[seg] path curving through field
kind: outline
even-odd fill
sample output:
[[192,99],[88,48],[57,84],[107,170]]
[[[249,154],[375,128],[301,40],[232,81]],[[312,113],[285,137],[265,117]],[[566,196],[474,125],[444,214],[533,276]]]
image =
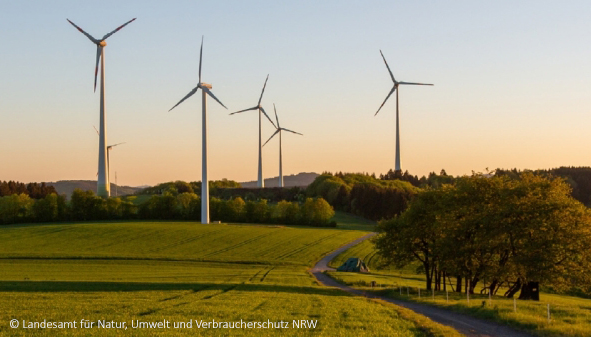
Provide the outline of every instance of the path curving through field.
[[324,271],[334,271],[335,269],[328,266],[329,262],[341,253],[365,240],[374,236],[378,233],[370,233],[354,241],[339,248],[323,257],[310,271],[320,283],[326,286],[335,287],[352,294],[369,298],[379,299],[400,306],[407,308],[432,320],[441,324],[449,326],[466,336],[473,337],[532,337],[533,335],[502,325],[435,307],[426,305],[389,298],[361,291],[339,283],[325,274]]

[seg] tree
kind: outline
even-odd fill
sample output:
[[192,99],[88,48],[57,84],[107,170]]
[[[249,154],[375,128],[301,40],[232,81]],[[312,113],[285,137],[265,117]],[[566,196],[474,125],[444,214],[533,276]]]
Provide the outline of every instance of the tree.
[[57,220],[59,215],[58,202],[58,196],[55,194],[48,194],[45,198],[36,200],[32,206],[32,210],[33,214],[35,220],[41,222],[49,222]]
[[506,176],[489,177],[479,174],[457,179],[454,185],[443,185],[439,188],[425,190],[415,197],[405,212],[392,220],[381,222],[379,228],[381,233],[376,240],[376,246],[386,261],[402,266],[416,259],[424,265],[428,290],[435,276],[445,273],[465,279],[471,292],[482,279],[490,280],[489,291],[495,292],[503,281],[513,285],[505,295],[511,297],[521,289],[521,299],[537,299],[537,291],[540,282],[558,289],[564,289],[575,285],[588,286],[591,281],[591,216],[589,210],[570,196],[570,187],[563,179],[539,176],[525,172],[517,180]]

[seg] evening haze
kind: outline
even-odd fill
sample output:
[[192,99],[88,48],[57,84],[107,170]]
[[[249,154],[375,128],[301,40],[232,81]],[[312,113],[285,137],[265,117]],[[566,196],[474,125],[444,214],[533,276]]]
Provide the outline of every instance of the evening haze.
[[[283,174],[330,171],[384,173],[395,166],[395,99],[390,99],[375,118],[374,114],[393,85],[379,52],[380,48],[398,81],[434,83],[435,87],[400,87],[401,168],[419,176],[444,168],[448,174],[459,175],[491,168],[544,168],[591,165],[588,146],[591,115],[591,1],[449,1],[297,1],[293,2],[263,1],[125,1],[2,1],[0,16],[0,180],[31,182],[83,179],[96,180],[98,148],[99,94],[93,92],[96,47],[65,20],[69,19],[96,38],[137,16],[137,20],[108,39],[105,51],[107,144],[127,142],[110,153],[112,182],[116,170],[120,185],[150,185],[173,180],[198,181],[201,176],[201,95],[195,95],[171,112],[167,111],[198,83],[200,36],[204,35],[203,78],[229,111],[209,100],[209,178],[248,181],[257,179],[258,114],[244,113],[229,117],[229,113],[254,105],[268,73],[269,76],[262,105],[269,114],[275,102],[281,123],[304,134],[283,143]],[[278,142],[271,142],[263,148],[263,177],[278,176]],[[263,118],[263,140],[276,130]]]

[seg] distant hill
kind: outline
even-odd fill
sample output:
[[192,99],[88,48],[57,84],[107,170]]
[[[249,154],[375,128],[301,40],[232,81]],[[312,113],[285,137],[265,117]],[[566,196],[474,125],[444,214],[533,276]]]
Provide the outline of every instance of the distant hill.
[[[301,187],[306,187],[314,181],[319,174],[311,172],[312,173],[307,173],[303,172],[295,175],[284,176],[284,187],[294,187],[296,186]],[[278,177],[271,178],[264,179],[265,187],[278,187]],[[257,181],[249,181],[240,183],[243,188],[252,188],[257,187]]]
[[[69,198],[74,190],[74,189],[78,188],[85,191],[88,190],[92,190],[95,194],[97,191],[97,180],[66,180],[64,181],[50,182],[46,182],[46,185],[53,186],[60,195],[65,194]],[[140,187],[120,186],[116,187],[115,184],[111,183],[111,195],[115,197],[115,192],[117,189],[117,195],[121,196],[133,194],[137,191],[143,189]]]

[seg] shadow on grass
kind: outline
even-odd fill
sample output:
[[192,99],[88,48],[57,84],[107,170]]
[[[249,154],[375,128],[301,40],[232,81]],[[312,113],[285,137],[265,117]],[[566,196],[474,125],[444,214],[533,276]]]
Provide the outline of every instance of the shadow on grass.
[[226,292],[231,290],[251,292],[267,292],[292,293],[312,295],[337,296],[349,296],[351,295],[337,289],[331,289],[320,287],[293,286],[238,283],[163,283],[141,282],[99,282],[67,281],[0,281],[0,293],[5,292],[110,292],[160,291],[179,290],[191,290],[197,292],[203,290],[220,290]]
[[530,332],[537,331],[538,326],[534,323],[530,323],[521,321],[517,318],[508,317],[502,315],[501,310],[496,306],[491,307],[486,305],[488,297],[483,295],[481,296],[471,297],[471,301],[483,304],[480,306],[468,306],[458,303],[450,305],[439,305],[436,303],[421,301],[417,301],[404,295],[400,296],[398,292],[392,289],[386,289],[382,290],[372,291],[376,294],[385,297],[394,299],[405,302],[417,303],[423,305],[435,307],[471,316],[477,318],[488,320],[497,323],[525,330]]

